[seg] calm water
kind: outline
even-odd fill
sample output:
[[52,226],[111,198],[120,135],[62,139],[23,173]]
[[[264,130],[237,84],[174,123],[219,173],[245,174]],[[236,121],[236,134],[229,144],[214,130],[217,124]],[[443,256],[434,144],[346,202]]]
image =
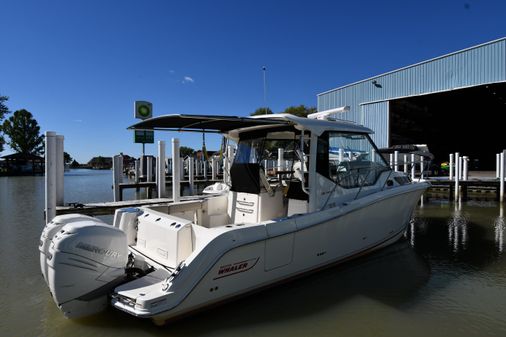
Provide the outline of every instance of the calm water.
[[[417,210],[406,240],[364,258],[319,273],[200,314],[161,328],[156,327],[149,321],[138,320],[113,310],[85,320],[73,321],[65,319],[53,303],[39,270],[38,240],[43,227],[44,177],[0,177],[0,336],[7,336],[228,336],[432,336],[506,336],[506,263],[503,238],[505,227],[502,211],[496,202],[470,202],[457,206],[442,202],[426,203]],[[66,174],[65,202],[107,201],[112,199],[111,171],[74,170]],[[133,190],[126,196],[132,199]]]

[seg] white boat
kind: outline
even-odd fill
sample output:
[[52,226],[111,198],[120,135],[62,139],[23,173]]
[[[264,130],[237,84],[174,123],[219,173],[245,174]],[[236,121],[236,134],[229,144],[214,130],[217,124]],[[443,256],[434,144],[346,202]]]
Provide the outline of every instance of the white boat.
[[[109,305],[137,317],[150,318],[158,325],[205,308],[365,254],[394,243],[403,236],[415,207],[429,183],[412,183],[404,173],[391,171],[370,138],[371,130],[351,122],[310,119],[284,114],[255,117],[168,115],[152,118],[138,123],[130,128],[139,129],[202,131],[223,133],[228,140],[237,144],[236,154],[229,171],[228,188],[219,187],[219,191],[164,205],[116,210],[114,225],[108,225],[95,218],[78,214],[57,216],[44,228],[40,243],[41,269],[55,301],[66,317],[71,318],[94,314]],[[273,177],[267,177],[261,162],[282,147],[292,158],[283,158],[291,163]]]

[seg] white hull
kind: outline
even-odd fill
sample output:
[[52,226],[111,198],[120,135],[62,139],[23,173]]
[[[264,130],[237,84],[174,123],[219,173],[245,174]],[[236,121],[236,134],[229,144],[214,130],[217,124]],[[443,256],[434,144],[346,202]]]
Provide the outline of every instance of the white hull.
[[218,254],[223,242],[209,243],[205,253],[206,258],[195,257],[180,274],[167,291],[156,290],[152,293],[145,293],[162,287],[149,285],[145,288],[131,288],[128,284],[118,287],[116,291],[135,298],[134,292],[142,293],[154,299],[149,303],[163,302],[158,311],[154,308],[140,309],[113,299],[114,306],[136,316],[152,318],[158,324],[206,307],[301,275],[334,264],[348,260],[384,247],[397,241],[403,234],[410,219],[412,212],[426,186],[412,184],[392,191],[380,197],[376,194],[353,201],[346,206],[294,217],[273,224],[278,231],[288,228],[294,229],[283,234],[269,233],[269,224],[252,225],[235,230],[236,238],[240,242],[240,231],[247,231],[249,227],[264,226],[268,237],[230,248],[223,254]]

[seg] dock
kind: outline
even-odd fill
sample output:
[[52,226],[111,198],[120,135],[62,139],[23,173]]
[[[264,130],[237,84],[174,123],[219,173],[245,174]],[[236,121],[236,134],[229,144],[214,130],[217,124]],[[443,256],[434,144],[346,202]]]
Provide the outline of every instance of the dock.
[[[467,201],[476,197],[480,197],[492,198],[498,202],[500,199],[500,181],[494,178],[480,178],[482,179],[474,178],[476,179],[462,180],[458,181],[460,201]],[[455,181],[447,178],[430,177],[425,180],[430,182],[432,186],[429,188],[428,193],[435,194],[447,198],[451,201],[455,199]]]
[[[79,203],[71,203],[65,206],[56,206],[56,215],[77,213],[94,216],[101,215],[113,215],[116,209],[132,207],[136,207],[158,205],[169,205],[175,201],[171,198],[153,198],[151,199],[133,200],[108,202],[92,203],[81,204]],[[194,200],[198,196],[185,196],[180,198],[181,202]]]
[[[151,196],[153,196],[155,191],[157,191],[158,186],[156,182],[147,182],[118,183],[119,195],[119,201],[123,201],[123,194],[124,190],[129,189],[135,189],[137,190],[142,189],[146,189],[148,199],[152,199]],[[191,186],[196,187],[204,185],[209,185],[213,184],[217,182],[222,182],[222,179],[205,179],[205,177],[199,177],[202,179],[195,179],[192,183],[188,180],[180,180],[180,186]],[[165,183],[165,187],[172,186],[172,177],[168,176],[166,179]]]
[[71,203],[66,206],[56,206],[56,215],[69,214],[73,213],[77,213],[89,215],[109,215],[114,214],[115,210],[121,208],[146,206],[160,204],[165,204],[173,202],[173,198],[156,198],[154,199],[134,200],[110,202],[92,203],[81,204],[79,203]]

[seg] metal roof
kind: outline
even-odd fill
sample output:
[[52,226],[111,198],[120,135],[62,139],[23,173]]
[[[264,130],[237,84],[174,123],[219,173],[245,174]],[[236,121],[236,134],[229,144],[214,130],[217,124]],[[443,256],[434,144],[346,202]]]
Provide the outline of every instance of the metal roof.
[[506,42],[506,36],[492,41],[487,42],[467,48],[457,51],[446,54],[426,60],[410,65],[393,70],[361,80],[319,93],[317,96],[325,95],[332,92],[354,86],[361,83],[371,81],[385,76],[394,74],[399,72],[406,71],[412,68],[418,67],[445,59],[456,57],[460,54],[468,54],[472,52],[476,49],[484,49],[490,45],[499,45],[499,48],[504,48],[504,42]]

